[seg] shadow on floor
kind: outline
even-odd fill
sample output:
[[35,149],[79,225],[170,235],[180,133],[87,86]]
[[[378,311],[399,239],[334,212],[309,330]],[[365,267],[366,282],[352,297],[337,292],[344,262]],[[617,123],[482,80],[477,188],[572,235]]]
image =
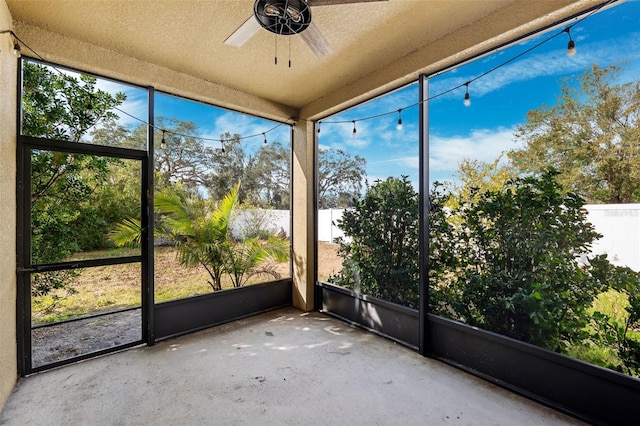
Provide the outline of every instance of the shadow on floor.
[[32,376],[21,381],[0,414],[0,424],[14,425],[103,424],[196,424],[245,425],[263,424],[420,425],[454,424],[493,425],[540,425],[579,424],[575,420],[440,362],[426,358],[406,348],[318,313],[305,313],[290,308],[275,311],[146,347],[137,348],[71,365]]

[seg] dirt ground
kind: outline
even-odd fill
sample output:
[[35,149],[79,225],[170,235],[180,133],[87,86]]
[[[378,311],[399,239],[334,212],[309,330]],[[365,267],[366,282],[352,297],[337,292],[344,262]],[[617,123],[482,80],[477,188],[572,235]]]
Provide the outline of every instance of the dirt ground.
[[141,340],[142,333],[141,328],[141,309],[136,309],[90,318],[61,323],[53,325],[32,329],[32,366],[36,367],[82,355]]
[[[34,328],[32,332],[32,366],[36,367],[90,353],[142,340],[140,309],[135,309],[122,312],[114,313],[91,318],[75,320],[42,327]],[[340,271],[342,261],[337,255],[337,245],[325,242],[318,242],[318,279],[324,280]],[[160,284],[166,284],[177,277],[164,273]],[[280,273],[288,275],[288,264]],[[189,269],[188,273],[198,273]],[[169,272],[173,268],[164,268]],[[184,275],[184,270],[178,271]],[[210,291],[205,287],[205,292]]]
[[318,280],[324,281],[332,275],[337,274],[342,268],[342,259],[337,254],[338,245],[327,242],[318,242]]

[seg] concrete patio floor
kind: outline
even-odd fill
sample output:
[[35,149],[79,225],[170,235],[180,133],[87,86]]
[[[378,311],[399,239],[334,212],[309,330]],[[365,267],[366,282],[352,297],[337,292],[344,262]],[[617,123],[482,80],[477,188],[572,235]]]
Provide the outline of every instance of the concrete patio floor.
[[94,425],[162,424],[175,425],[292,425],[297,424],[366,425],[539,425],[580,424],[576,420],[435,360],[429,359],[385,339],[362,331],[320,313],[303,313],[294,309],[283,309],[163,342],[151,347],[141,347],[94,359],[35,375],[20,381],[0,415],[0,425],[54,425],[71,424]]

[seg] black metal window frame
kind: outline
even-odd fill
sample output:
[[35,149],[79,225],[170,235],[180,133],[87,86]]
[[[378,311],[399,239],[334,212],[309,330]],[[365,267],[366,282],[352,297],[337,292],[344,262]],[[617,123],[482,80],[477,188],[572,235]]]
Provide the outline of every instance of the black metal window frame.
[[[18,316],[19,373],[25,375],[127,347],[137,345],[148,339],[148,329],[142,326],[142,335],[139,341],[89,354],[85,354],[54,363],[34,368],[31,361],[31,275],[35,273],[66,270],[133,263],[141,263],[141,297],[143,314],[148,311],[151,301],[145,296],[148,283],[148,269],[144,268],[146,252],[144,243],[140,255],[81,260],[41,264],[31,262],[31,204],[30,200],[31,180],[30,174],[31,164],[31,151],[38,150],[99,156],[123,159],[136,160],[140,162],[142,176],[148,168],[149,159],[146,151],[78,143],[19,135],[17,153],[18,157],[17,170],[17,202],[18,236],[17,240]],[[141,176],[140,196],[141,200],[141,222],[147,224],[146,213],[149,209],[144,183],[145,179]],[[143,229],[143,243],[149,234]]]
[[[160,340],[206,328],[277,308],[291,305],[293,262],[289,262],[289,278],[271,281],[245,288],[229,290],[219,294],[210,294],[185,298],[156,304],[154,298],[154,251],[153,228],[154,160],[155,87],[143,87],[127,82],[25,56],[18,63],[18,79],[16,122],[18,127],[16,158],[17,169],[16,190],[17,211],[16,268],[18,287],[16,306],[17,314],[17,325],[18,373],[22,376],[145,343],[151,345]],[[31,264],[31,244],[30,167],[31,153],[33,149],[101,156],[141,161],[141,208],[142,238],[140,255],[40,264]],[[142,338],[138,341],[34,368],[31,359],[31,297],[30,280],[33,273],[132,263],[140,262],[141,266]],[[21,134],[22,98],[22,68],[24,60],[89,75],[147,91],[148,113],[146,118],[148,125],[146,150],[131,149],[26,136]],[[293,125],[281,121],[289,127],[290,212],[295,201],[292,189],[293,171]],[[241,112],[166,92],[162,92],[168,95],[237,113]],[[199,313],[193,321],[179,312],[192,312],[195,308]],[[210,315],[210,311],[233,305],[232,309],[222,309],[223,315]],[[293,232],[293,218],[290,214],[290,233]],[[294,250],[290,238],[290,252]]]
[[[150,273],[153,269],[153,242],[149,242],[149,229],[153,227],[153,199],[148,195],[152,193],[153,171],[153,133],[148,131],[146,150],[142,150],[90,144],[28,136],[22,134],[22,84],[23,62],[27,61],[50,66],[58,69],[58,65],[33,58],[23,56],[18,63],[17,114],[16,118],[18,133],[16,154],[17,174],[16,178],[17,224],[16,252],[17,294],[17,319],[18,373],[22,376],[145,343],[153,344],[153,328],[150,319],[153,314],[153,277]],[[106,157],[139,161],[141,166],[140,194],[140,218],[143,225],[141,251],[139,255],[40,264],[32,263],[31,252],[31,154],[32,150],[38,150]],[[34,368],[32,364],[31,319],[31,274],[36,273],[125,264],[141,263],[141,277],[140,284],[142,312],[141,339],[136,341],[91,353],[81,355]],[[153,110],[153,88],[144,88],[110,78],[100,76],[96,77],[145,90],[148,95],[150,118]],[[73,72],[95,75],[84,71],[63,67]]]
[[[599,8],[606,2],[507,42],[428,75],[419,75],[420,129],[419,165],[420,185],[420,300],[417,318],[405,315],[387,327],[372,326],[365,316],[367,311],[379,309],[390,303],[359,294],[325,283],[318,282],[317,267],[315,271],[317,309],[409,347],[414,347],[403,335],[412,320],[419,331],[416,350],[421,354],[436,359],[580,419],[594,424],[640,424],[640,406],[637,402],[640,394],[640,380],[629,376],[514,339],[429,313],[429,221],[429,122],[428,118],[429,78],[558,26],[572,19],[589,13]],[[366,310],[357,308],[364,303],[370,303]],[[316,214],[316,263],[318,226]],[[316,171],[318,142],[316,136]],[[317,190],[315,204],[317,210]]]

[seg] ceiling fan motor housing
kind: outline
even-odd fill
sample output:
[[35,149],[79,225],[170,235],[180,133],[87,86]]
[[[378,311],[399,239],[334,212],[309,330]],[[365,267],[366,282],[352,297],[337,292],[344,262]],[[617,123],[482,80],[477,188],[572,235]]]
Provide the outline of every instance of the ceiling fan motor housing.
[[254,14],[257,20],[262,27],[269,31],[279,35],[289,35],[298,34],[306,29],[311,22],[311,10],[305,0],[256,0],[254,7]]

